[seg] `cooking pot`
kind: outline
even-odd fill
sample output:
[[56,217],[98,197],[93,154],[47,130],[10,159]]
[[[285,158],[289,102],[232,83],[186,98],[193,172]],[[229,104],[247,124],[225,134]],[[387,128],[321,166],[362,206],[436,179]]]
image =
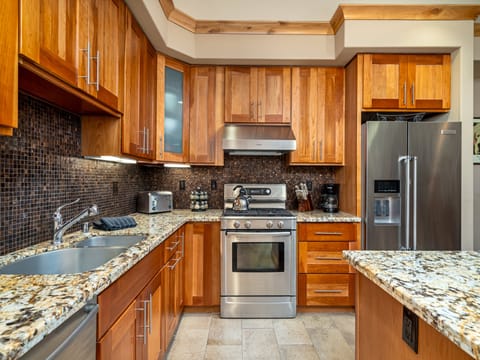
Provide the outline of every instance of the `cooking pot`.
[[239,185],[233,188],[233,190],[240,189],[239,191],[239,195],[234,199],[233,204],[233,210],[238,211],[247,211],[249,208],[249,200],[251,197],[246,195],[248,194],[247,193],[244,187],[240,185]]

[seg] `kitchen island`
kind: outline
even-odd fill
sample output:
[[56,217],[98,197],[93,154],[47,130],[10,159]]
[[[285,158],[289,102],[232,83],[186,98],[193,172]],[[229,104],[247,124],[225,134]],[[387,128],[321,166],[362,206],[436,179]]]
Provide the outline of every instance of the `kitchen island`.
[[[356,307],[357,313],[356,330],[357,334],[356,343],[357,360],[392,359],[480,359],[480,254],[476,252],[448,252],[432,251],[428,252],[384,251],[345,251],[344,256],[358,272],[357,276]],[[418,355],[402,340],[402,323],[407,322],[407,329],[410,320],[402,320],[404,306],[418,316]]]

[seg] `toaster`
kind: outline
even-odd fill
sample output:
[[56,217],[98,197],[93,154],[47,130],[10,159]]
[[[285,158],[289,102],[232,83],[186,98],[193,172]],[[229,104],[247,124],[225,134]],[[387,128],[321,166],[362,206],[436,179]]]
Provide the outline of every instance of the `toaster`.
[[167,212],[172,211],[173,207],[173,196],[171,191],[146,191],[138,193],[137,202],[137,212],[150,214],[163,212]]

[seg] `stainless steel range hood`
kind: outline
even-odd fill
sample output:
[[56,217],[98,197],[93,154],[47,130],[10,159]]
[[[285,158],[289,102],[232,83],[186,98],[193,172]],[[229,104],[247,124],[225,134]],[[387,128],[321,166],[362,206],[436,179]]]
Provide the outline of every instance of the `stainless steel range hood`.
[[224,128],[223,145],[223,149],[231,155],[279,155],[296,150],[296,140],[290,125],[268,126],[264,125],[236,124],[225,124]]

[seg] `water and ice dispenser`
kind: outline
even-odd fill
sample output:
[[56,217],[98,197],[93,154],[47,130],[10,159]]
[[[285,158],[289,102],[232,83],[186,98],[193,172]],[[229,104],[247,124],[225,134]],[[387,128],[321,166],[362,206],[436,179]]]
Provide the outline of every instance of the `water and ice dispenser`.
[[374,216],[374,225],[400,225],[400,208],[401,204],[400,197],[400,180],[374,180],[374,206],[373,210]]

